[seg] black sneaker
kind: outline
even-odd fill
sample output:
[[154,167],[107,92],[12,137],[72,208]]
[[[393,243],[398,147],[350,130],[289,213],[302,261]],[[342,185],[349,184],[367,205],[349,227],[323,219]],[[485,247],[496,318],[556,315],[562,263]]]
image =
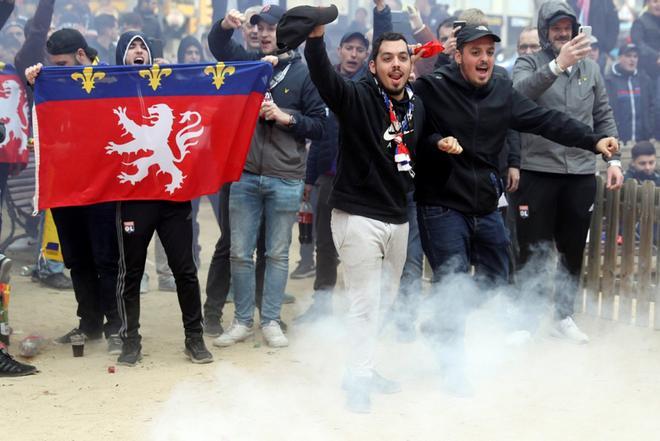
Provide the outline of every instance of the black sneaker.
[[7,352],[6,348],[2,347],[0,350],[0,377],[12,377],[25,376],[38,373],[36,367],[18,362]]
[[54,342],[56,344],[71,344],[71,337],[75,335],[81,335],[85,340],[90,341],[99,340],[103,337],[101,333],[89,335],[83,332],[79,328],[75,328],[70,331],[64,335],[55,339]]
[[196,337],[186,337],[185,342],[185,350],[184,352],[193,363],[198,364],[202,364],[209,363],[213,362],[213,357],[206,347],[203,338],[200,336]]
[[117,364],[131,367],[133,366],[142,359],[141,349],[141,345],[139,342],[132,340],[124,340],[122,346],[121,353],[117,360]]
[[62,273],[55,273],[39,279],[40,283],[45,286],[51,288],[61,290],[69,290],[73,289],[73,287],[71,279]]
[[122,351],[123,343],[121,339],[118,335],[114,334],[115,335],[111,335],[107,338],[108,352],[111,355],[120,355]]
[[316,273],[314,265],[303,264],[302,262],[299,262],[298,265],[290,275],[290,279],[303,279],[311,277],[314,277]]
[[12,260],[1,254],[0,255],[1,256],[0,261],[0,283],[5,283],[5,284],[9,283],[10,279],[10,272],[13,264]]
[[217,337],[221,335],[224,331],[219,317],[211,316],[206,316],[204,319],[204,334],[210,337]]

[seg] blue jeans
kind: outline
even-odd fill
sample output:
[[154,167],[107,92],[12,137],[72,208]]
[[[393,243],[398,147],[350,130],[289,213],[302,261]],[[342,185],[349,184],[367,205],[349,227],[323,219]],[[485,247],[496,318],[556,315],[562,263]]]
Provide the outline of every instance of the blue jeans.
[[288,277],[289,259],[288,255],[292,236],[292,229],[301,201],[304,181],[296,179],[286,179],[264,176],[243,172],[240,180],[232,184],[229,200],[229,206],[231,241],[230,251],[231,281],[235,298],[235,319],[240,323],[248,326],[252,326],[255,303],[255,281],[254,256],[262,215],[265,223],[266,263],[263,298],[261,312],[261,324],[264,325],[273,320],[279,320],[282,300]]
[[423,273],[423,258],[424,254],[420,237],[417,216],[417,208],[413,197],[414,192],[407,193],[407,211],[409,228],[406,259],[401,278],[397,300],[397,319],[401,322],[408,323],[415,322],[417,315],[417,310],[421,299],[422,289],[421,281]]
[[[434,295],[434,315],[439,336],[442,340],[455,339],[463,336],[466,317],[470,310],[483,301],[482,290],[507,283],[509,272],[509,236],[500,213],[496,211],[484,216],[470,216],[442,206],[418,206],[418,221],[422,245],[433,271]],[[471,264],[476,266],[475,282],[479,285],[478,289],[461,289],[460,293],[455,289],[443,290],[442,279],[456,273],[468,273]]]

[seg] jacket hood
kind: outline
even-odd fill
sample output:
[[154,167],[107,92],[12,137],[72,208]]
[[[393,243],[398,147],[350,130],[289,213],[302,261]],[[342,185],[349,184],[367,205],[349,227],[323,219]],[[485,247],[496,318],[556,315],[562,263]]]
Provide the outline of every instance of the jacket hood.
[[551,44],[548,38],[549,28],[550,27],[549,22],[558,15],[569,15],[573,20],[573,31],[572,35],[573,39],[578,34],[579,26],[575,13],[571,7],[565,2],[555,0],[551,0],[543,3],[540,8],[537,21],[538,31],[541,46],[545,50],[552,50]]
[[204,62],[204,50],[199,40],[193,36],[185,36],[181,41],[178,48],[177,55],[177,60],[180,64],[184,63],[184,54],[187,49],[191,46],[195,46],[199,51],[201,55],[201,59],[200,62]]
[[127,51],[130,45],[133,41],[137,39],[141,39],[146,45],[149,58],[147,65],[153,63],[152,49],[150,41],[148,37],[144,33],[132,31],[128,31],[121,35],[117,44],[116,53],[116,65],[125,65],[125,60]]

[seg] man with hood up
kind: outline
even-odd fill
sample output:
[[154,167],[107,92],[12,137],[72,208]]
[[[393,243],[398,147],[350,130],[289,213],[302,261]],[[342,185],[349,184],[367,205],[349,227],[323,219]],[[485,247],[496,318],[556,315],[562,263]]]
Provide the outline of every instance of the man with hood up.
[[[578,327],[572,319],[585,243],[596,191],[596,161],[591,153],[571,148],[571,144],[559,143],[534,135],[526,134],[521,137],[521,180],[514,209],[518,211],[516,222],[520,252],[519,269],[529,261],[533,250],[543,243],[555,246],[559,254],[559,270],[567,274],[559,274],[555,281],[555,324],[552,334],[585,344],[589,339]],[[569,112],[576,119],[592,127],[595,132],[617,137],[617,130],[604,83],[597,64],[586,56],[590,51],[589,37],[578,33],[579,24],[574,13],[566,3],[552,0],[541,4],[538,17],[538,30],[542,51],[518,58],[513,71],[514,88],[543,107]],[[608,160],[607,189],[619,188],[624,180],[620,162],[617,157]]]
[[[140,282],[144,269],[148,247],[154,233],[158,233],[164,248],[176,282],[178,300],[181,309],[185,333],[185,353],[193,363],[209,363],[213,361],[212,355],[206,348],[203,337],[200,290],[193,253],[191,202],[177,202],[162,200],[151,201],[125,201],[118,204],[118,221],[117,228],[120,247],[120,273],[118,279],[118,294],[122,319],[122,326],[120,333],[123,343],[122,351],[117,361],[121,365],[134,366],[141,358],[141,337],[139,333],[140,295]],[[130,31],[121,35],[117,46],[116,65],[152,64],[152,51],[145,34]],[[132,229],[123,227],[129,224],[133,225]]]
[[[322,136],[325,117],[325,106],[311,80],[307,69],[296,50],[280,56],[263,103],[241,179],[231,185],[229,204],[231,240],[230,251],[231,281],[236,309],[234,320],[230,328],[214,341],[214,345],[224,347],[247,339],[252,333],[255,298],[255,271],[253,257],[260,225],[263,213],[266,232],[266,268],[260,320],[262,332],[269,346],[278,347],[288,346],[288,340],[282,331],[279,321],[282,302],[288,275],[289,248],[291,243],[292,229],[301,200],[306,161],[305,138],[318,139]],[[250,24],[257,24],[261,45],[260,53],[251,53],[231,39],[233,32],[243,25],[245,17],[236,10],[230,10],[225,17],[214,25],[209,35],[209,46],[216,59],[224,61],[237,60],[258,60],[277,51],[276,28],[285,10],[276,5],[267,5],[250,18]]]

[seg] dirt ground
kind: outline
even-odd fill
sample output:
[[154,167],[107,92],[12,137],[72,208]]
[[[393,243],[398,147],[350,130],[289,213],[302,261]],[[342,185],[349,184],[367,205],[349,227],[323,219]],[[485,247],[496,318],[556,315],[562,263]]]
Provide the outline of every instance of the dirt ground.
[[[472,398],[454,398],[443,392],[433,355],[421,339],[409,344],[398,343],[391,332],[384,331],[378,359],[379,371],[402,382],[403,392],[393,396],[374,396],[371,415],[354,415],[345,411],[340,387],[346,339],[341,318],[344,300],[336,299],[336,317],[311,326],[290,327],[290,348],[274,350],[264,345],[260,336],[230,348],[211,348],[216,361],[209,365],[192,365],[183,355],[183,332],[175,294],[155,291],[156,278],[151,251],[149,267],[152,291],[142,297],[143,362],[134,368],[116,366],[116,373],[108,373],[108,367],[115,366],[115,357],[107,355],[105,343],[87,344],[84,358],[72,358],[71,347],[49,344],[32,362],[41,370],[38,375],[15,379],[0,378],[4,418],[1,438],[8,440],[242,440],[559,440],[660,440],[660,333],[579,315],[576,320],[591,337],[591,344],[578,346],[551,338],[542,329],[526,346],[507,346],[505,332],[496,324],[488,307],[474,314],[469,321],[468,344],[469,374],[476,392]],[[16,355],[21,337],[38,332],[50,341],[76,325],[74,293],[47,290],[19,275],[21,262],[14,266],[10,321],[16,332],[10,350]],[[200,213],[203,266],[200,273],[203,288],[213,247],[219,232],[206,201]],[[286,322],[309,306],[312,280],[290,281],[286,291],[298,297],[295,304],[283,307],[283,318]],[[292,269],[299,253],[294,239],[291,265]],[[230,304],[225,311],[225,326],[234,311]]]

